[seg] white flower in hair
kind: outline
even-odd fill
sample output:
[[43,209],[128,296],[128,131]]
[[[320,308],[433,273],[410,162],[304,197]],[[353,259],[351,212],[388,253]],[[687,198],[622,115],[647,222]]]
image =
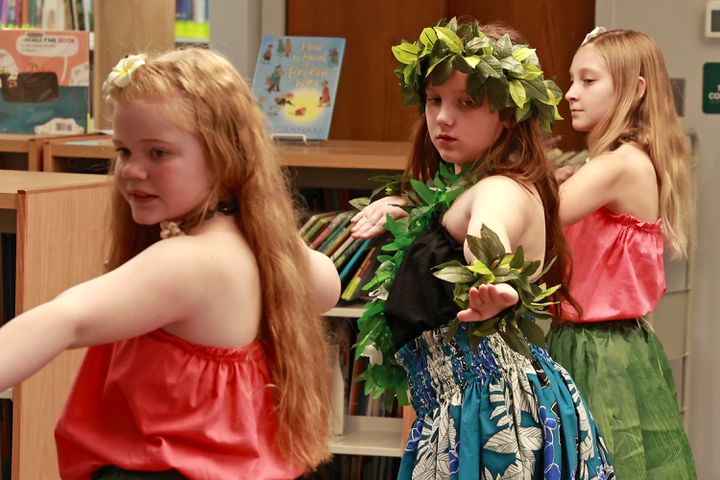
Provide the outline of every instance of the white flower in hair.
[[600,34],[603,33],[607,32],[607,28],[600,26],[596,26],[592,31],[587,34],[581,44],[581,46],[585,45],[588,42]]
[[142,56],[136,55],[128,55],[120,60],[113,68],[107,79],[107,83],[122,88],[126,87],[130,81],[132,72],[146,63]]

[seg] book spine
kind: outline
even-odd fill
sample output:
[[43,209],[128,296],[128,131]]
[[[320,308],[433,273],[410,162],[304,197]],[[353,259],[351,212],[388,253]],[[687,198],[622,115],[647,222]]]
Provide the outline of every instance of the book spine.
[[357,264],[358,259],[369,245],[372,239],[365,239],[360,245],[358,249],[348,262],[340,273],[340,279],[342,282],[346,276],[351,272],[353,267]]

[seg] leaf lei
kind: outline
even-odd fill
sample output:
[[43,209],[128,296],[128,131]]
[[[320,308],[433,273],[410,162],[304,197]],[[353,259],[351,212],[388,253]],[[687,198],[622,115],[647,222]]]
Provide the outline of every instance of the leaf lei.
[[[559,289],[559,285],[548,288],[545,283],[531,283],[528,278],[536,273],[540,265],[540,260],[525,261],[523,246],[518,246],[514,253],[506,253],[505,249],[498,237],[491,229],[483,224],[480,237],[467,235],[468,247],[476,258],[470,265],[464,265],[456,260],[436,266],[434,275],[443,280],[454,284],[454,301],[462,310],[469,307],[469,289],[482,284],[508,283],[518,292],[520,300],[517,304],[502,311],[494,317],[485,321],[468,323],[469,340],[474,352],[484,336],[498,333],[512,349],[530,358],[531,354],[528,342],[546,348],[543,331],[533,320],[552,317],[547,307],[557,303],[548,299]],[[456,318],[451,323],[446,334],[446,338],[452,338],[461,322]],[[537,278],[542,278],[555,261],[554,257],[544,268]]]
[[424,90],[426,81],[432,75],[433,86],[443,84],[455,70],[468,74],[467,92],[476,103],[482,104],[485,98],[489,100],[491,111],[500,111],[506,108],[515,108],[515,119],[519,122],[536,115],[540,123],[550,132],[554,120],[562,120],[557,107],[563,97],[563,92],[553,81],[545,79],[535,50],[525,45],[513,45],[507,33],[496,41],[483,34],[477,21],[459,25],[454,17],[444,25],[442,19],[436,26],[424,28],[418,40],[413,43],[405,41],[392,47],[393,54],[402,65],[395,70],[404,96],[405,105],[419,103],[421,113],[424,109]]
[[[393,238],[380,249],[387,254],[377,256],[380,263],[373,277],[362,289],[372,291],[373,300],[366,304],[364,312],[358,320],[359,333],[355,351],[356,359],[364,354],[372,358],[368,367],[356,380],[365,380],[365,395],[372,394],[376,399],[386,392],[385,402],[389,405],[396,396],[400,405],[409,405],[407,394],[408,384],[405,370],[395,360],[390,330],[384,317],[384,305],[400,265],[408,249],[415,239],[430,228],[435,213],[446,210],[453,202],[475,179],[468,179],[466,172],[454,173],[442,161],[431,186],[414,179],[409,180],[413,190],[408,190],[405,194],[411,206],[405,207],[410,212],[408,216],[395,220],[389,215],[385,227]],[[351,202],[357,207],[361,207],[369,199],[359,199],[359,202]],[[394,177],[389,180],[394,185],[398,185],[398,179]],[[375,193],[382,193],[385,188],[379,188]]]
[[[373,300],[367,303],[358,323],[359,331],[354,357],[369,356],[371,360],[366,370],[354,380],[365,380],[365,394],[378,399],[384,392],[386,405],[390,405],[396,396],[400,405],[408,405],[408,383],[405,370],[395,360],[391,332],[384,316],[384,306],[395,277],[407,251],[417,237],[429,229],[436,213],[440,214],[448,209],[455,199],[487,172],[468,176],[465,170],[458,173],[451,172],[447,165],[442,162],[430,186],[415,179],[410,180],[412,190],[406,191],[408,216],[395,220],[388,214],[385,227],[393,238],[380,248],[385,254],[378,257],[380,264],[373,277],[362,289],[372,291]],[[469,339],[475,350],[483,337],[497,332],[511,348],[530,357],[528,341],[544,347],[544,335],[532,318],[549,318],[548,306],[555,303],[547,300],[560,286],[547,288],[545,284],[536,285],[528,280],[539,268],[540,261],[525,261],[522,245],[511,254],[507,253],[495,232],[483,225],[480,237],[468,235],[468,246],[477,259],[469,266],[454,260],[435,267],[434,276],[454,284],[454,300],[463,309],[468,307],[468,292],[471,287],[484,283],[508,283],[519,292],[520,302],[486,321],[468,323]],[[448,337],[455,334],[459,322],[456,318],[449,326]],[[367,203],[368,199],[356,199],[355,206],[359,207]],[[544,275],[553,263],[554,258],[538,276]],[[389,182],[396,186],[399,180],[393,176]],[[380,188],[375,193],[384,191]]]

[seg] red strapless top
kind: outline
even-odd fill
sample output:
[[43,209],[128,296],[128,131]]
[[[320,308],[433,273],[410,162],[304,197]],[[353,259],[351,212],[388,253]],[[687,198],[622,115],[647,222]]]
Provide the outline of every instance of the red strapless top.
[[666,290],[663,254],[664,245],[661,222],[643,222],[630,215],[618,214],[602,208],[582,220],[566,228],[565,232],[573,257],[573,277],[570,292],[583,308],[582,318],[570,318],[574,321],[589,322],[636,318],[647,314],[654,308]]
[[156,471],[175,469],[190,479],[289,479],[298,477],[304,470],[288,466],[273,450],[276,427],[271,381],[262,348],[258,342],[239,349],[226,349],[195,345],[160,329],[142,336],[119,342],[89,348],[55,432],[61,478],[66,479],[90,479],[92,472],[105,465],[114,465],[127,470]]

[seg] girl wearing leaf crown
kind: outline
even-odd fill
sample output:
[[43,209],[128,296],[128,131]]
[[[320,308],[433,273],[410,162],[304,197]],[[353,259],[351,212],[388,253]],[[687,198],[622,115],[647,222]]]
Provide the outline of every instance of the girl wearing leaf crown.
[[415,134],[413,151],[398,193],[373,201],[354,217],[353,236],[364,238],[389,230],[394,238],[383,247],[380,267],[368,285],[375,297],[359,320],[359,350],[369,356],[371,364],[363,377],[371,388],[396,394],[403,403],[408,388],[417,414],[400,468],[399,478],[493,479],[497,478],[602,479],[615,477],[601,437],[571,377],[542,349],[543,337],[533,319],[547,315],[548,298],[567,299],[568,256],[559,221],[557,185],[544,150],[545,132],[556,118],[561,94],[554,82],[544,80],[535,51],[520,42],[518,33],[500,24],[458,23],[454,20],[424,30],[418,43],[403,43],[392,50],[402,65],[397,72],[407,100],[418,103],[424,114]]
[[306,247],[298,235],[291,197],[260,111],[246,83],[228,60],[208,49],[186,49],[155,56],[133,55],[121,60],[105,82],[105,92],[114,109],[113,140],[117,150],[113,178],[116,189],[112,206],[109,272],[74,287],[50,301],[18,316],[0,329],[0,391],[29,376],[65,349],[89,346],[88,351],[55,432],[62,479],[187,479],[295,478],[328,459],[329,370],[320,314],[337,302],[340,286],[337,272],[329,258]]
[[687,142],[676,113],[669,79],[660,47],[645,33],[626,30],[607,31],[600,27],[590,33],[575,55],[570,70],[572,84],[565,96],[570,105],[573,128],[588,133],[587,141],[591,160],[562,184],[560,214],[573,255],[574,277],[570,290],[582,308],[582,314],[568,316],[570,321],[553,325],[547,340],[553,357],[571,371],[601,427],[620,478],[695,479],[694,463],[678,409],[670,365],[660,342],[644,318],[656,305],[666,289],[663,259],[664,237],[674,253],[685,256],[693,216],[692,161]]

